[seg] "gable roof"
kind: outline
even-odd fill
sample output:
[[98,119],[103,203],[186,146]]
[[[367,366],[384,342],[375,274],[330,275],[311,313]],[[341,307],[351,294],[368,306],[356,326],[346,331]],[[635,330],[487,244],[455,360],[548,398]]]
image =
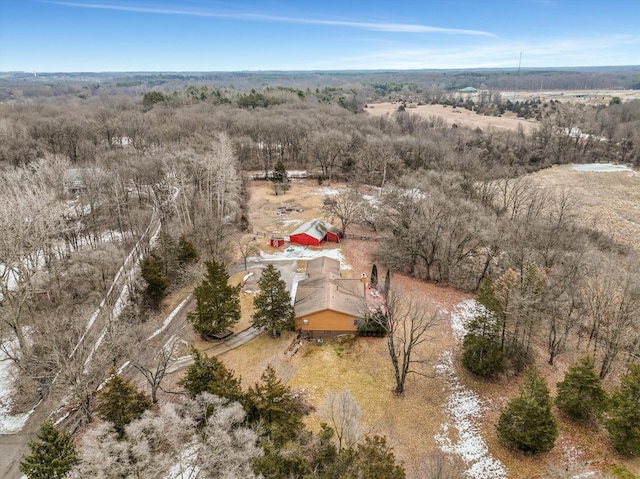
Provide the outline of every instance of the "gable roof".
[[325,256],[308,261],[307,267],[307,278],[299,282],[294,305],[296,318],[326,310],[332,310],[356,317],[362,315],[364,297],[364,287],[360,279],[344,279],[340,277],[340,263],[336,260]]
[[323,220],[316,219],[307,222],[302,225],[292,232],[289,236],[292,236],[300,234],[306,234],[318,240],[322,240],[328,232],[339,234],[339,230],[335,227],[329,223]]

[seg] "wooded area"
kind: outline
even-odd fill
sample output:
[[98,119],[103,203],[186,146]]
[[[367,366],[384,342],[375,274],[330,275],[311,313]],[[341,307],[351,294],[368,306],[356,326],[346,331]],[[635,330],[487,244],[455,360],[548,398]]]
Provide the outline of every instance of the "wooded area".
[[[3,79],[0,83],[0,225],[0,348],[18,366],[17,407],[27,409],[54,388],[69,391],[83,421],[93,418],[99,387],[106,379],[110,368],[134,357],[140,339],[149,337],[148,321],[160,296],[198,278],[204,270],[197,257],[224,265],[237,258],[238,233],[253,230],[246,213],[248,172],[262,171],[268,178],[275,169],[305,170],[320,183],[347,182],[351,190],[327,208],[340,219],[343,232],[355,224],[372,232],[376,261],[395,272],[481,294],[497,322],[491,331],[507,355],[502,371],[508,374],[524,370],[542,349],[550,365],[564,353],[592,355],[601,380],[625,374],[627,363],[640,362],[640,279],[638,250],[589,225],[576,221],[572,191],[553,191],[535,185],[523,175],[558,164],[615,162],[640,167],[640,100],[594,106],[538,100],[513,103],[494,93],[512,86],[513,74],[475,74],[486,93],[472,100],[456,92],[472,73],[336,74],[228,76],[224,74],[174,78],[164,75],[101,79]],[[521,131],[471,129],[412,114],[408,108],[386,116],[369,116],[365,111],[374,101],[404,99],[427,103],[441,103],[486,114],[529,111],[538,124],[532,135]],[[577,80],[594,88],[637,87],[638,79],[628,72],[531,72],[518,80],[522,89],[530,77],[534,89],[541,75],[558,89]],[[218,405],[224,424],[242,423],[244,413]],[[353,465],[368,453],[350,443]],[[375,198],[365,198],[357,192],[365,185],[380,192]],[[134,259],[150,258],[144,279]],[[478,337],[487,334],[487,323],[474,324]],[[375,452],[388,452],[386,444],[367,443]],[[320,448],[328,438],[319,436],[308,443]],[[107,433],[99,429],[85,440],[90,442]],[[168,408],[161,413],[174,420],[175,412]],[[400,368],[403,385],[409,363]],[[344,431],[337,431],[341,450]],[[115,447],[111,437],[104,447]]]

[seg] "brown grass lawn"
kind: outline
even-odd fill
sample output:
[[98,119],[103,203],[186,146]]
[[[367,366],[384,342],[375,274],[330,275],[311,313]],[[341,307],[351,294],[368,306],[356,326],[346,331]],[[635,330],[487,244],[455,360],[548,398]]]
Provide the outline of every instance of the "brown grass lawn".
[[[319,413],[328,389],[349,388],[363,410],[363,424],[368,433],[385,435],[412,478],[423,477],[427,455],[438,448],[434,436],[448,419],[444,405],[448,389],[444,379],[433,376],[430,366],[422,370],[431,377],[411,376],[406,383],[406,395],[398,398],[393,392],[394,380],[385,340],[380,338],[334,339],[320,345],[306,341],[293,357],[284,353],[296,339],[292,332],[276,339],[265,333],[246,345],[223,354],[220,358],[242,378],[245,387],[256,383],[267,364],[272,364],[282,379],[295,391],[300,392],[313,410],[306,418],[307,426],[316,431],[323,419]],[[474,391],[484,400],[486,410],[480,422],[491,455],[506,464],[512,478],[549,477],[569,462],[577,464],[596,460],[596,467],[606,470],[612,464],[623,464],[629,470],[640,475],[640,460],[629,461],[617,456],[608,445],[605,431],[578,427],[561,418],[561,435],[551,453],[535,456],[528,456],[507,450],[498,443],[494,427],[502,407],[519,392],[519,377],[491,382],[478,380],[463,370],[459,361],[460,346],[453,338],[449,321],[445,320],[432,331],[433,340],[417,354],[435,363],[441,351],[452,350],[456,359],[456,373],[465,387]],[[583,222],[595,218],[602,227],[624,230],[622,236],[637,245],[640,238],[640,191],[640,178],[637,174],[615,173],[576,173],[568,167],[557,167],[534,174],[533,180],[549,187],[570,189],[579,206],[578,214]],[[269,235],[287,235],[302,221],[322,216],[322,191],[316,182],[295,180],[291,191],[276,197],[267,182],[251,182],[250,222],[253,230],[267,233],[267,238],[257,237],[263,251],[276,251],[268,245]],[[403,290],[423,300],[427,308],[451,311],[452,307],[470,295],[394,274],[391,281]],[[352,269],[346,275],[370,274],[374,242],[348,240],[339,245]],[[553,391],[573,358],[561,358],[554,367],[547,366],[541,346],[539,366]],[[242,293],[243,326],[250,316],[252,296]],[[286,204],[300,210],[281,215],[276,214],[278,207]],[[244,272],[233,277],[232,282],[241,281]],[[386,270],[379,268],[379,276],[384,277]]]

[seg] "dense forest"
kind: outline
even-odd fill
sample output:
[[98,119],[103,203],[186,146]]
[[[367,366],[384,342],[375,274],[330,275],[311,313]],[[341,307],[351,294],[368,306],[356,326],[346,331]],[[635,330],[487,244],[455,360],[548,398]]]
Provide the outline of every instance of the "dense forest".
[[[542,348],[549,364],[568,350],[594,356],[597,373],[603,379],[623,373],[626,363],[640,361],[640,280],[637,251],[574,219],[571,191],[553,192],[538,188],[523,175],[557,164],[611,162],[640,166],[640,100],[594,106],[545,100],[504,101],[497,91],[513,90],[516,72],[479,71],[475,72],[361,72],[206,74],[39,75],[4,74],[0,81],[0,173],[2,180],[0,255],[0,339],[3,352],[19,367],[18,404],[27,408],[54,389],[69,391],[86,421],[92,417],[97,390],[112,366],[132,358],[156,303],[149,294],[150,279],[141,277],[128,253],[135,245],[139,258],[155,257],[171,289],[193,282],[202,273],[202,265],[180,260],[180,245],[194,245],[200,257],[227,263],[234,257],[232,236],[252,229],[246,215],[248,172],[264,172],[268,178],[279,164],[287,170],[306,170],[319,182],[346,181],[355,192],[362,184],[380,188],[380,202],[362,204],[354,221],[394,241],[381,241],[375,253],[378,262],[396,272],[486,295],[489,288],[501,321],[501,342],[507,355],[506,372],[522,371]],[[453,105],[483,114],[502,115],[506,110],[538,120],[535,132],[453,128],[437,117],[422,118],[403,108],[389,116],[375,117],[365,114],[368,103],[397,99]],[[536,90],[570,88],[640,88],[637,69],[607,71],[527,71],[517,76],[518,88]],[[483,93],[473,102],[456,92],[464,86],[475,86]],[[112,294],[113,280],[126,286],[126,294]],[[89,318],[105,326],[86,333]]]

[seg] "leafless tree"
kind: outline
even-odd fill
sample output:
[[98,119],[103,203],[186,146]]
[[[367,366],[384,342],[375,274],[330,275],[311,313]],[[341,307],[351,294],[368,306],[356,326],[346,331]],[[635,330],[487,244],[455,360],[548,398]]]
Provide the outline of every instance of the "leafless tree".
[[362,411],[349,389],[345,388],[338,392],[331,390],[327,390],[325,402],[322,409],[322,416],[327,419],[335,432],[338,443],[338,450],[353,448],[363,435],[361,423]]
[[[242,425],[245,415],[239,403],[228,404],[218,398],[204,392],[194,400],[185,398],[181,404],[168,403],[161,406],[158,412],[148,411],[139,419],[126,426],[124,440],[118,440],[117,435],[108,424],[102,423],[91,429],[84,435],[80,452],[80,463],[71,474],[72,478],[92,477],[108,479],[113,477],[162,479],[168,477],[199,479],[210,477],[225,479],[253,479],[257,477],[253,471],[253,459],[262,455],[262,450],[257,444],[258,437],[256,432]],[[203,428],[196,427],[204,422]]]
[[[160,339],[160,344],[151,343],[147,340],[145,349],[137,348],[139,354],[137,359],[134,364],[135,369],[139,371],[145,378],[151,389],[151,397],[154,404],[158,402],[157,394],[166,375],[170,366],[176,360],[173,356],[178,346],[178,342],[176,338],[171,339],[165,343],[161,343],[163,338],[161,334]],[[148,357],[144,352],[152,352],[152,358]],[[154,351],[154,346],[158,349]]]
[[328,213],[337,217],[341,223],[341,231],[343,235],[346,235],[347,228],[358,218],[360,217],[363,207],[363,201],[361,196],[357,191],[349,189],[348,191],[339,193],[334,200],[326,203],[325,209]]
[[247,262],[248,258],[259,253],[259,248],[254,238],[250,238],[248,239],[238,240],[237,243],[238,250],[240,253],[244,262],[244,266],[245,272],[247,269]]
[[432,339],[428,333],[441,321],[441,312],[429,313],[429,308],[417,300],[403,295],[392,286],[388,290],[385,300],[386,315],[379,320],[387,335],[387,344],[389,354],[394,370],[396,384],[395,393],[399,395],[403,394],[407,376],[411,373],[425,375],[423,368],[416,367],[428,362],[423,357],[419,347]]

